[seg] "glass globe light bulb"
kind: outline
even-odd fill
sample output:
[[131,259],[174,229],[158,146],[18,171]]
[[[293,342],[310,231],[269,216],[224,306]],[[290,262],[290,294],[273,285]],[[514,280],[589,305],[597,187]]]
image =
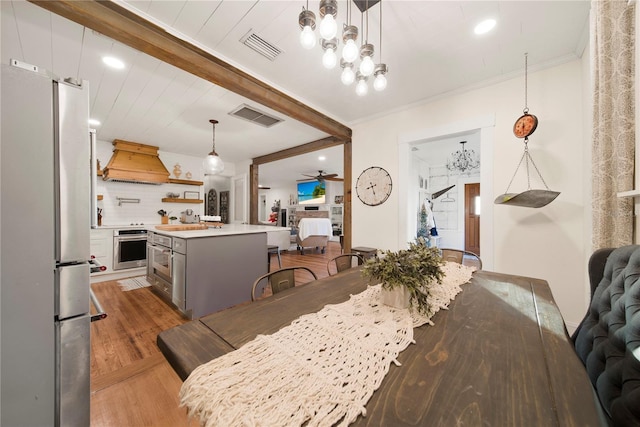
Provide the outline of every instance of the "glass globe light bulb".
[[212,175],[221,173],[224,169],[224,163],[218,155],[214,155],[210,153],[211,154],[207,155],[203,161],[203,168],[205,174]]
[[328,40],[332,39],[336,37],[337,31],[337,24],[332,14],[326,14],[323,18],[321,22],[319,27],[320,35],[323,39]]
[[300,42],[302,46],[306,49],[312,49],[316,44],[316,38],[313,29],[309,26],[304,26],[304,27],[300,34]]
[[331,49],[326,49],[322,59],[322,62],[325,68],[329,69],[333,69],[336,66],[337,62],[337,55],[335,54],[335,50]]
[[365,76],[370,76],[372,75],[374,71],[375,65],[371,57],[369,56],[365,56],[362,60],[359,67],[359,71]]
[[387,84],[387,80],[385,75],[381,73],[375,77],[374,81],[373,86],[376,91],[382,91],[386,88]]
[[365,96],[368,92],[368,87],[366,82],[364,79],[360,79],[362,80],[359,80],[356,86],[356,94],[359,96]]
[[357,45],[353,39],[348,39],[345,44],[342,51],[342,57],[345,62],[353,63],[357,59],[359,51]]
[[341,80],[343,84],[348,86],[348,85],[352,84],[355,80],[355,74],[352,68],[353,67],[345,67],[341,75]]

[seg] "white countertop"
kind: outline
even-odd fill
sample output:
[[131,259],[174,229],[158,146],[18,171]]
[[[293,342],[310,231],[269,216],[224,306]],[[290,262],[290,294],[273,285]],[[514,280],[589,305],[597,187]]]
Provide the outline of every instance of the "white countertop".
[[210,237],[257,233],[283,231],[289,231],[290,227],[241,224],[225,224],[220,228],[209,228],[205,230],[195,230],[173,231],[159,230],[154,227],[156,226],[145,226],[146,229],[160,234],[177,237],[185,239],[192,238]]
[[110,224],[97,226],[95,229],[150,229],[150,228],[155,226],[156,225],[160,225],[160,223],[156,224],[134,224],[108,225]]

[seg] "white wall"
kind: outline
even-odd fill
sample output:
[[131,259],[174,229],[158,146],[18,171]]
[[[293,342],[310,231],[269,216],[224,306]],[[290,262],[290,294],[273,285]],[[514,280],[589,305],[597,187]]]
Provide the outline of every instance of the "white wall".
[[[568,323],[576,325],[585,314],[586,272],[585,253],[590,251],[590,236],[585,235],[585,211],[590,209],[590,201],[585,190],[590,174],[584,167],[584,151],[589,149],[590,143],[583,124],[585,103],[583,85],[583,62],[576,60],[549,69],[529,74],[528,107],[539,119],[538,129],[530,138],[529,149],[550,189],[561,192],[560,196],[548,206],[538,209],[504,206],[483,202],[483,220],[490,220],[490,236],[480,236],[491,241],[491,245],[483,245],[483,259],[491,260],[487,268],[496,271],[545,279],[550,283],[555,299]],[[493,188],[491,200],[504,191],[523,152],[523,142],[512,135],[513,122],[522,114],[524,76],[501,83],[441,99],[353,126],[353,165],[354,183],[361,171],[373,165],[384,167],[391,174],[394,184],[393,192],[387,202],[377,207],[366,206],[353,196],[353,245],[396,250],[400,245],[398,236],[402,234],[399,201],[407,198],[398,196],[404,189],[395,186],[400,180],[401,160],[399,142],[409,134],[450,127],[459,122],[472,122],[482,116],[493,118],[494,127],[484,137],[490,136],[490,150],[481,149],[491,153],[491,158],[483,162],[482,188]],[[526,177],[513,182],[512,190],[522,191],[526,190]],[[485,247],[494,248],[488,254]]]

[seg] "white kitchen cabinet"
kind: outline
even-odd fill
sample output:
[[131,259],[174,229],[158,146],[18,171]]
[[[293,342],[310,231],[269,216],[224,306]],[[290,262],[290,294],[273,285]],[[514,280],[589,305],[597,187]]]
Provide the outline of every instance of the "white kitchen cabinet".
[[92,273],[92,276],[96,276],[113,273],[113,229],[91,229],[90,234],[90,255],[96,259],[100,264],[106,267],[106,270],[100,272]]

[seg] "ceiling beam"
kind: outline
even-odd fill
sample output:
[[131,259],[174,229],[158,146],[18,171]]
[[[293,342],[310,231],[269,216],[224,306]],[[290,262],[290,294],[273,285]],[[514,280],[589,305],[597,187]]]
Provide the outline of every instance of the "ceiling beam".
[[109,1],[88,1],[66,0],[52,1],[28,0],[32,3],[138,50],[226,89],[259,103],[299,121],[343,140],[351,138],[351,129],[263,82],[243,71],[229,64],[208,52],[170,33],[161,27],[137,15],[116,3]]
[[322,139],[272,153],[254,158],[252,160],[252,164],[259,165],[296,156],[335,146],[342,145],[346,140],[334,137],[328,137]]

